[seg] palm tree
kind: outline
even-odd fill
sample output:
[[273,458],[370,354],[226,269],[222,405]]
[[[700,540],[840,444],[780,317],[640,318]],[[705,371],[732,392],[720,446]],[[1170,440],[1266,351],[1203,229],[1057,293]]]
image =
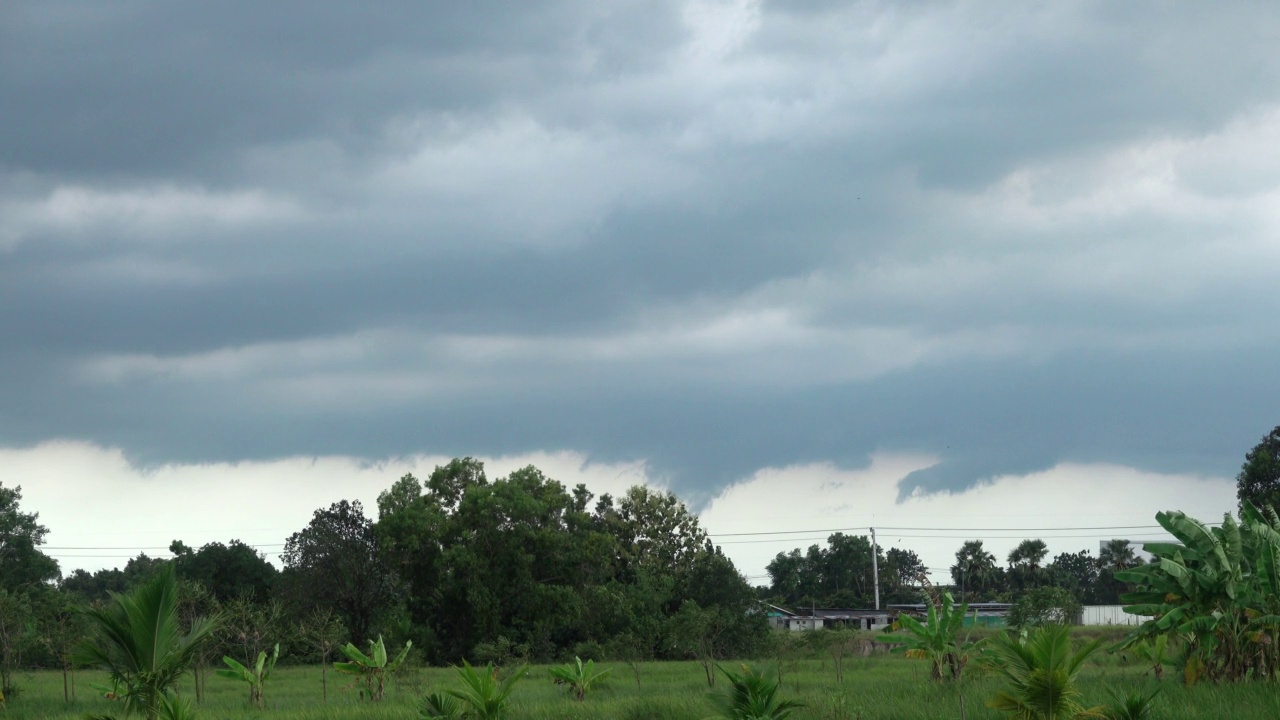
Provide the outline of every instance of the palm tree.
[[967,589],[980,592],[996,586],[998,577],[995,556],[986,551],[981,540],[966,541],[956,555],[956,564],[951,567],[951,575],[957,587],[961,588],[961,600],[965,599]]
[[1010,567],[1025,567],[1034,573],[1042,567],[1042,562],[1048,551],[1046,543],[1039,539],[1028,539],[1020,542],[1009,554],[1007,558]]
[[172,688],[190,668],[202,643],[214,632],[218,625],[217,617],[196,617],[185,635],[181,632],[178,620],[176,583],[172,566],[167,564],[155,578],[128,594],[112,593],[107,605],[85,609],[93,634],[81,647],[77,657],[83,662],[107,670],[119,698],[124,701],[125,713],[139,711],[149,720],[180,713],[184,706],[171,695]]
[[1037,539],[1027,539],[1022,541],[1008,554],[1007,558],[1009,565],[1009,580],[1020,589],[1032,588],[1043,584],[1043,561],[1048,552],[1047,546],[1043,540]]
[[1114,572],[1128,569],[1138,564],[1138,558],[1128,539],[1112,539],[1103,544],[1100,550],[1098,561],[1100,566],[1104,569],[1108,569]]
[[1103,707],[1085,709],[1079,702],[1080,692],[1076,684],[1076,677],[1086,659],[1101,647],[1101,640],[1095,640],[1072,654],[1069,627],[1062,625],[1048,625],[1035,629],[1025,639],[1005,633],[992,639],[987,647],[986,663],[1008,682],[1008,687],[995,695],[987,704],[991,708],[1008,713],[1009,717],[1021,720],[1069,720],[1099,716]]

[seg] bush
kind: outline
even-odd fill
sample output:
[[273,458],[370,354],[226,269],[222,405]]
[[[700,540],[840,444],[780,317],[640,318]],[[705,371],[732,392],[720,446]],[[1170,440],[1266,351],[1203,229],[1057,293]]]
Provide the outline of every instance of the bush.
[[1024,592],[1013,604],[1008,615],[1008,624],[1015,629],[1025,629],[1051,625],[1071,625],[1078,624],[1082,611],[1082,606],[1072,593],[1063,588],[1051,586],[1043,586]]

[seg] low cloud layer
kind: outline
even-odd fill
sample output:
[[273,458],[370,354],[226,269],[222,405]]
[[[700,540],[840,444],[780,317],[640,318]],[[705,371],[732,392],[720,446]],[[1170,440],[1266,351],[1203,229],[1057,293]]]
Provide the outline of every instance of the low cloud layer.
[[828,466],[851,472],[887,454],[935,459],[906,471],[894,497],[963,491],[998,478],[1095,465],[1183,477],[1229,477],[1254,441],[1274,426],[1280,352],[1273,267],[1280,258],[1280,53],[1266,29],[1280,21],[1271,8],[1019,3],[792,3],[698,0],[656,3],[417,6],[353,13],[339,4],[206,5],[16,3],[0,18],[0,103],[11,111],[0,141],[0,444],[16,450],[64,440],[117,449],[141,468],[199,465],[227,470],[301,457],[523,456],[564,450],[605,466],[642,466],[701,508],[764,468]]

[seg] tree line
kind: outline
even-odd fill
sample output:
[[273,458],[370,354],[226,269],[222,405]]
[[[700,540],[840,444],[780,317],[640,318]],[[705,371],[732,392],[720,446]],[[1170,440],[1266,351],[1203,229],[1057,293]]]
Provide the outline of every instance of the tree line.
[[47,532],[36,515],[19,509],[20,488],[0,488],[0,685],[11,686],[11,671],[19,666],[71,667],[69,649],[83,631],[75,607],[103,603],[109,596],[139,586],[170,566],[178,580],[178,609],[187,618],[216,615],[223,619],[217,638],[204,649],[204,666],[225,654],[248,660],[280,643],[282,658],[303,661],[325,659],[348,640],[360,645],[379,635],[398,647],[410,640],[422,661],[440,663],[605,657],[638,660],[750,654],[767,636],[766,618],[755,610],[755,591],[708,536],[695,515],[673,495],[636,485],[620,497],[594,496],[582,485],[569,489],[532,466],[489,480],[481,462],[465,457],[436,468],[424,481],[407,474],[379,495],[373,517],[356,501],[343,501],[316,510],[309,523],[286,539],[279,571],[257,550],[236,540],[193,548],[175,540],[170,560],[139,555],[120,568],[60,575],[57,563],[39,550]]

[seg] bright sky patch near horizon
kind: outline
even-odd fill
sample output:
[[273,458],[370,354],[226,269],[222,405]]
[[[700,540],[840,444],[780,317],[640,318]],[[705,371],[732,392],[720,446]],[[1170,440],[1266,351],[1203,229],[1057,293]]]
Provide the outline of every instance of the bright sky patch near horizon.
[[[1233,478],[1246,451],[1280,421],[1277,265],[1280,252],[1280,7],[1255,4],[936,2],[622,2],[408,4],[356,11],[341,3],[8,2],[0,14],[0,294],[0,483],[20,486],[61,547],[167,546],[171,539],[280,544],[320,506],[341,498],[372,500],[406,470],[422,476],[450,456],[486,457],[493,477],[531,461],[568,486],[583,480],[598,494],[643,481],[685,497],[747,575],[758,578],[771,555],[814,540],[757,542],[727,533],[867,526],[998,528],[1152,525],[1155,510],[1177,508],[1211,521],[1235,507]],[[933,567],[946,566],[962,538],[902,538]],[[124,562],[60,551],[63,570]],[[1097,537],[1046,538],[1054,552],[1097,547]]]

